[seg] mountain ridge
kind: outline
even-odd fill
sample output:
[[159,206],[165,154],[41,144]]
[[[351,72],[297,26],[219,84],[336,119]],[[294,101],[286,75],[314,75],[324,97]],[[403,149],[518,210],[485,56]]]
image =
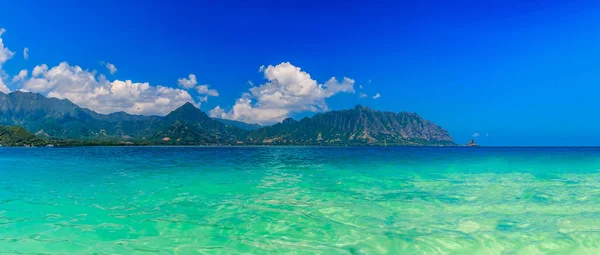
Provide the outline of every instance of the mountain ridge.
[[318,113],[311,117],[306,117],[300,120],[288,118],[271,126],[263,126],[231,120],[212,118],[189,102],[174,110],[165,116],[156,116],[134,115],[123,112],[101,114],[89,109],[80,107],[66,99],[47,98],[39,94],[27,92],[13,92],[9,94],[0,93],[0,125],[21,126],[40,137],[64,139],[94,140],[118,140],[141,141],[145,144],[179,144],[183,145],[204,144],[239,144],[308,145],[407,145],[411,146],[428,145],[456,145],[447,131],[415,113],[378,111],[359,105],[351,109]]
[[212,117],[212,119],[213,119],[227,125],[233,126],[241,129],[248,130],[255,130],[263,127],[265,127],[259,124],[248,123],[235,120],[224,119]]
[[402,112],[398,113],[372,110],[368,107],[358,105],[352,109],[333,111],[317,114],[309,118],[304,118],[299,121],[288,118],[272,126],[257,130],[248,135],[251,139],[278,144],[293,144],[298,143],[314,145],[420,145],[454,145],[452,138],[446,130],[422,118],[415,113]]

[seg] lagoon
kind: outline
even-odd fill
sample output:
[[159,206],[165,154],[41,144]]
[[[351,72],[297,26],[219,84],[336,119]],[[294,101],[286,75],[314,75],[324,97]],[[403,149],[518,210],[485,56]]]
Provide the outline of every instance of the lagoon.
[[0,148],[0,253],[89,254],[554,254],[600,254],[600,148],[546,148],[370,147],[73,147],[69,148]]

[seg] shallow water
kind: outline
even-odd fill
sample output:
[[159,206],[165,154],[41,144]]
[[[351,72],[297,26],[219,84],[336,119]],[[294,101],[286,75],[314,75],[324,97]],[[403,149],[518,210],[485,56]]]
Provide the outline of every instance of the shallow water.
[[84,147],[80,148],[0,148],[0,253],[91,254],[426,254],[600,254],[600,149],[592,148],[407,148],[331,147]]

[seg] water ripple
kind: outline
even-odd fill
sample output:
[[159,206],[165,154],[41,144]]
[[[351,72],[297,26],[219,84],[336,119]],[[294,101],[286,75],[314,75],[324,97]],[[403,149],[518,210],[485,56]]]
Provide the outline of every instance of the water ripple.
[[91,148],[63,148],[27,150],[2,148],[0,152],[0,175],[0,253],[7,254],[362,254],[600,254],[600,150],[592,148],[518,149],[403,148],[235,147],[155,147],[143,148],[95,147]]

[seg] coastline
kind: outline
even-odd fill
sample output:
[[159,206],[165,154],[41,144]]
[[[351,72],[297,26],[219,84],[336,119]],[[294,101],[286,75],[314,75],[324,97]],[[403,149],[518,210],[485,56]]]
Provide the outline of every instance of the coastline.
[[0,148],[55,148],[78,147],[330,147],[334,148],[347,147],[371,147],[375,148],[396,147],[406,147],[429,148],[449,148],[466,147],[468,146],[454,145],[386,145],[388,146],[380,145],[311,145],[275,144],[271,145],[267,144],[206,144],[202,145],[168,144],[87,144],[83,145],[65,145],[43,146],[25,146],[21,145],[17,146],[0,146]]
[[242,148],[246,147],[251,148],[275,147],[280,148],[290,147],[297,148],[342,148],[346,147],[351,148],[364,148],[368,147],[375,148],[435,148],[445,149],[450,148],[471,149],[475,150],[480,149],[540,149],[565,148],[600,148],[600,145],[567,145],[547,146],[525,145],[511,145],[489,146],[483,146],[473,147],[462,145],[447,145],[443,146],[427,145],[389,145],[385,146],[381,145],[282,145],[238,144],[217,144],[195,145],[179,145],[175,144],[171,145],[167,144],[132,144],[128,145],[120,144],[89,144],[87,145],[65,145],[43,146],[6,146],[0,145],[0,149],[3,148],[66,148],[89,147],[146,147],[150,148],[157,147],[190,148],[218,148],[231,147]]

